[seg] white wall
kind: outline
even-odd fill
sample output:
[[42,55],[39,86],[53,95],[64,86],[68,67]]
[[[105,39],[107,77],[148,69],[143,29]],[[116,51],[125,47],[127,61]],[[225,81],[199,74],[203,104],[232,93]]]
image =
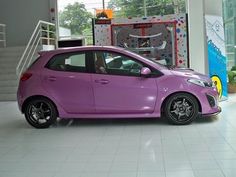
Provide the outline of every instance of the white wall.
[[10,0],[1,0],[0,5],[0,23],[5,23],[7,26],[7,46],[19,46],[26,45],[38,21],[41,20],[50,21],[49,2],[49,0],[14,0],[16,1]]

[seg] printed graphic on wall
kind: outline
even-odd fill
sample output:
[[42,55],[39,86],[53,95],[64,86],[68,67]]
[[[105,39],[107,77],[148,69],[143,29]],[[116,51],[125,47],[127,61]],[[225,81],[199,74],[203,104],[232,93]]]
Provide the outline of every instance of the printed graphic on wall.
[[222,17],[218,16],[207,15],[205,16],[206,22],[206,31],[207,35],[208,51],[209,72],[211,79],[216,83],[216,84],[220,97],[221,100],[227,98],[227,63],[225,47],[224,32],[223,21]]
[[176,61],[175,60],[177,52],[176,53],[177,46],[175,46],[176,42],[176,34],[174,29],[176,29],[176,22],[158,22],[160,23],[128,24],[124,24],[112,25],[112,45],[123,47],[127,48],[137,53],[144,55],[149,58],[156,60],[165,65],[175,65]]
[[176,65],[182,67],[188,67],[187,35],[186,14],[172,14],[174,15],[156,16],[141,18],[119,18],[111,19],[110,24],[106,23],[96,23],[96,19],[94,26],[94,45],[111,45],[123,47],[146,56],[147,57],[154,59],[163,64],[168,65]]

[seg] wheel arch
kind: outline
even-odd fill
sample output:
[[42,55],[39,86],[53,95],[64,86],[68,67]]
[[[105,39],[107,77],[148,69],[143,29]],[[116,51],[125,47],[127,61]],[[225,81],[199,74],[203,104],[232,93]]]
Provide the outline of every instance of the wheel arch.
[[55,107],[57,116],[59,116],[58,108],[57,107],[55,103],[53,102],[55,101],[53,101],[49,98],[45,96],[39,95],[35,95],[30,97],[29,97],[23,102],[22,107],[22,113],[25,113],[26,107],[29,102],[35,99],[38,99],[43,98],[49,100],[54,106]]
[[179,94],[188,94],[194,97],[197,101],[199,108],[199,110],[197,111],[202,112],[202,107],[200,102],[198,98],[193,94],[189,92],[183,91],[179,91],[181,92],[174,92],[165,97],[164,101],[162,102],[161,109],[161,114],[162,116],[164,112],[164,108],[168,99],[169,98],[173,95],[181,93]]

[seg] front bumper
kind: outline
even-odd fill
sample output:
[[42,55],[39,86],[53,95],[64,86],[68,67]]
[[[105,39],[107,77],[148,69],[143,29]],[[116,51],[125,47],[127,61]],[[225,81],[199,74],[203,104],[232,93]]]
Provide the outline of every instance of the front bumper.
[[222,110],[220,106],[216,106],[218,107],[214,108],[213,112],[209,113],[205,113],[205,114],[200,113],[200,115],[205,117],[212,116],[219,114]]
[[201,105],[201,111],[200,115],[206,116],[210,116],[218,114],[221,112],[221,109],[219,105],[219,96],[217,91],[216,88],[210,88],[207,87],[195,93],[198,94],[199,101]]

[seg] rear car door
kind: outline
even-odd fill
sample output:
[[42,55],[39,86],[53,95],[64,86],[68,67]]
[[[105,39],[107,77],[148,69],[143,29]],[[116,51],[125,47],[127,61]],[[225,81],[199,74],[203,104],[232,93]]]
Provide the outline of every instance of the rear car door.
[[82,113],[94,113],[95,111],[93,90],[93,86],[91,82],[91,73],[89,73],[88,60],[91,54],[87,52],[74,52],[72,53],[68,53],[55,55],[47,64],[42,73],[42,77],[44,88],[68,113],[73,113],[77,114]]

